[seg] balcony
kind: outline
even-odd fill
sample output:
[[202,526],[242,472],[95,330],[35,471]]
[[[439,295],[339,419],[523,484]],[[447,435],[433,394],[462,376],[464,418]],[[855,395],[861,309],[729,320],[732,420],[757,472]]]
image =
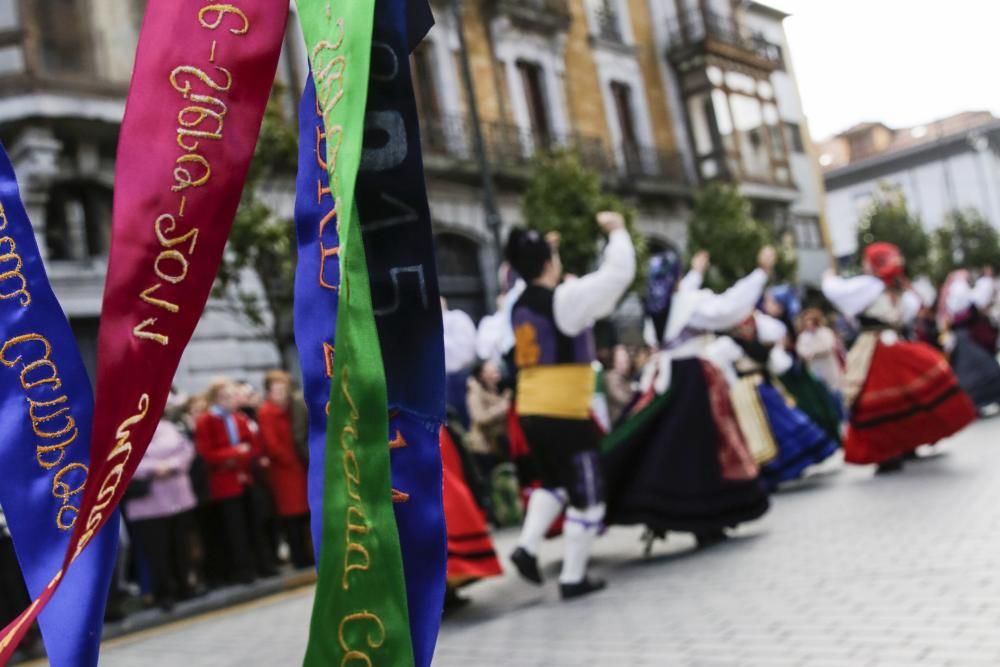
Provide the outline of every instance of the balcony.
[[736,17],[723,15],[708,11],[694,11],[684,13],[669,21],[668,27],[670,43],[667,56],[677,65],[689,60],[694,56],[711,53],[770,71],[784,68],[782,47],[758,35],[751,35]]
[[651,147],[630,145],[625,145],[620,148],[623,159],[621,170],[627,180],[634,183],[653,180],[682,184],[687,182],[681,155],[676,152],[670,152]]
[[[650,147],[628,145],[612,151],[603,137],[578,134],[563,136],[541,137],[527,129],[511,123],[484,123],[482,129],[486,153],[498,178],[515,185],[524,182],[533,157],[540,152],[556,149],[568,149],[575,152],[585,167],[600,174],[606,183],[612,186],[653,194],[660,193],[675,194],[687,190],[687,182],[680,155]],[[479,168],[475,152],[471,121],[464,115],[439,115],[421,118],[422,141],[426,168],[429,173],[436,172],[450,178],[478,179]]]
[[490,6],[494,14],[505,16],[515,25],[524,29],[550,33],[563,32],[567,30],[571,21],[571,14],[569,0],[488,0],[487,6]]

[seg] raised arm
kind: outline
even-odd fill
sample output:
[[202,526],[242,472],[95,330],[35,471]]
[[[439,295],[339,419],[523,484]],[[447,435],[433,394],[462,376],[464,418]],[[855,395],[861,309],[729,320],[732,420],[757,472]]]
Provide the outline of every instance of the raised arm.
[[723,330],[734,327],[752,313],[762,295],[768,280],[768,272],[759,268],[737,282],[723,293],[709,296],[701,299],[691,317],[689,324],[693,328],[706,331]]
[[617,303],[634,279],[636,268],[635,251],[628,233],[622,224],[611,231],[600,267],[595,271],[575,280],[565,282],[555,289],[553,306],[555,321],[559,329],[567,336],[576,336],[591,326],[598,320],[611,314]]
[[863,275],[850,278],[844,278],[831,273],[824,277],[822,288],[824,296],[841,312],[849,317],[854,317],[860,314],[874,302],[885,290],[885,284],[879,279],[873,276]]

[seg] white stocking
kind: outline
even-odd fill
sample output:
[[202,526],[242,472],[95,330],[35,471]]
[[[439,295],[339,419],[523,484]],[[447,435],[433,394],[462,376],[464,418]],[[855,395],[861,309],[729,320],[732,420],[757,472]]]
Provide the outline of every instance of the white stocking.
[[605,512],[605,505],[602,503],[583,510],[571,507],[567,511],[567,515],[564,530],[565,551],[562,571],[560,577],[560,584],[573,584],[581,582],[586,575],[591,548],[594,540],[600,528]]
[[539,488],[533,491],[529,499],[527,511],[518,544],[533,556],[537,556],[542,542],[551,525],[561,513],[565,505],[565,501],[562,492]]

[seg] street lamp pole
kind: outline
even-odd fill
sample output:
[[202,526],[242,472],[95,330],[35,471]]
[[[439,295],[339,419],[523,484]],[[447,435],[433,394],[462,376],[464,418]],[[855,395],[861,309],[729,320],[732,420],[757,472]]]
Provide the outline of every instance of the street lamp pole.
[[461,4],[462,0],[451,0],[451,8],[458,36],[461,68],[471,126],[474,149],[479,166],[483,196],[483,204],[486,222],[493,238],[496,268],[501,264],[503,256],[503,245],[501,236],[502,222],[496,199],[493,172],[486,149],[480,119],[474,82],[467,47]]

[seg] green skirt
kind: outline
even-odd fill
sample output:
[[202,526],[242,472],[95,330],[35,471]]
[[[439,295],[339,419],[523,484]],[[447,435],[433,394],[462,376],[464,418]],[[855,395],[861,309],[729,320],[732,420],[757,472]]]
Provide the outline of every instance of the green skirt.
[[824,383],[811,373],[804,365],[798,364],[791,369],[779,378],[781,384],[796,402],[796,407],[802,411],[817,425],[838,442],[841,442],[841,413],[835,401],[837,400]]

